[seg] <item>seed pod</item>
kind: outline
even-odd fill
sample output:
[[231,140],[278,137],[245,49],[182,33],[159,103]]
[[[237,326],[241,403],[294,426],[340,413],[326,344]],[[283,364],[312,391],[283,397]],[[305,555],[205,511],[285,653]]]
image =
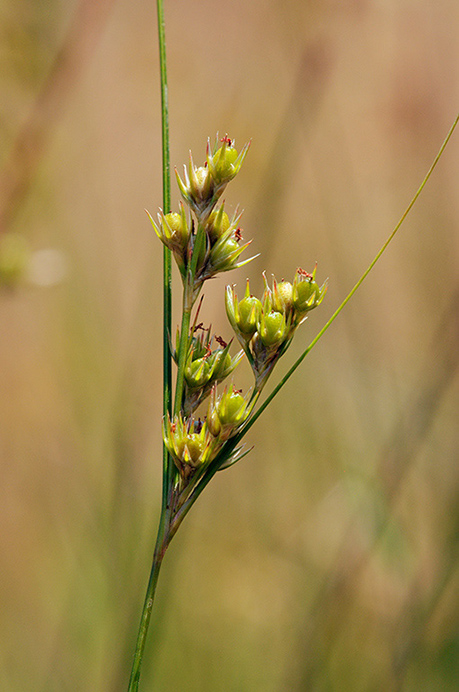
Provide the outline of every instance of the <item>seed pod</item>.
[[222,139],[222,146],[211,153],[209,140],[207,147],[207,162],[210,174],[217,188],[223,187],[237,175],[248,150],[250,143],[246,144],[239,155],[234,146],[234,141],[227,136]]
[[227,213],[223,209],[222,205],[218,210],[214,209],[209,216],[206,223],[205,229],[212,245],[230,228],[230,221]]
[[262,313],[258,328],[260,338],[265,347],[269,347],[278,346],[284,342],[288,334],[288,328],[285,317],[282,313],[276,311],[272,311],[267,314]]
[[218,438],[221,442],[225,441],[234,434],[246,419],[253,406],[249,403],[250,393],[245,397],[237,390],[233,387],[229,390],[225,387],[223,393],[218,398],[216,386],[211,393],[206,420],[207,427],[211,434]]
[[277,283],[274,278],[272,295],[273,297],[273,306],[274,310],[287,314],[292,309],[293,301],[293,287],[290,282],[284,281]]
[[299,320],[311,310],[320,305],[325,295],[327,288],[327,281],[320,288],[315,280],[316,266],[311,275],[299,268],[294,277],[292,297],[293,297],[293,307]]

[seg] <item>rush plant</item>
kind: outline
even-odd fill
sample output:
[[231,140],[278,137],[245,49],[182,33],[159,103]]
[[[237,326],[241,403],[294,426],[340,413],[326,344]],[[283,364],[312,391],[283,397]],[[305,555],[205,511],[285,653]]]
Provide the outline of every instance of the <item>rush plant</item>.
[[[162,436],[163,440],[163,480],[161,512],[149,583],[143,608],[128,691],[138,691],[143,656],[159,573],[166,550],[188,512],[216,473],[233,465],[248,453],[242,441],[249,430],[339,314],[372,269],[396,234],[420,194],[442,154],[458,122],[457,117],[422,183],[399,221],[376,256],[331,317],[284,376],[263,400],[261,395],[278,361],[287,351],[295,334],[310,312],[320,305],[326,293],[327,284],[316,281],[317,266],[310,271],[297,267],[291,281],[269,282],[264,274],[264,291],[260,297],[252,295],[248,281],[240,299],[233,285],[228,285],[222,298],[235,339],[227,343],[200,320],[200,310],[206,281],[221,273],[239,268],[254,259],[243,256],[250,243],[243,240],[239,212],[229,217],[221,200],[223,192],[239,172],[249,149],[248,143],[239,152],[228,135],[212,144],[208,140],[204,162],[197,167],[191,154],[182,177],[176,172],[177,183],[183,200],[178,211],[171,211],[168,114],[164,18],[162,0],[157,0],[161,78],[163,166],[163,206],[155,220],[149,215],[151,223],[164,248],[164,275],[163,279],[164,313],[163,336],[164,359]],[[173,340],[171,320],[171,269],[173,257],[181,276],[182,310],[180,325]],[[245,356],[253,371],[253,388],[244,393],[232,384],[222,384],[235,370]],[[240,352],[232,354],[233,341],[239,344]],[[175,381],[172,387],[172,373],[175,362]]]

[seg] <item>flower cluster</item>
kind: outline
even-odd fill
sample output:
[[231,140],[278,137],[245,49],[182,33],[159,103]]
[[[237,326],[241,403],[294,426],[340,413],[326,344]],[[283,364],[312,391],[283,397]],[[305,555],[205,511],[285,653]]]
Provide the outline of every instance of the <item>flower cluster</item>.
[[[189,338],[185,368],[184,372],[185,388],[182,408],[187,415],[191,415],[208,395],[214,386],[228,377],[234,371],[244,354],[242,350],[233,358],[229,352],[231,342],[227,343],[219,336],[211,336],[211,329],[203,327],[202,322],[192,327]],[[177,331],[177,347],[173,354],[174,361],[178,361],[177,354],[180,341],[180,333]],[[213,349],[214,340],[219,345]]]
[[205,422],[203,423],[200,419],[196,420],[192,417],[184,418],[180,412],[172,421],[168,415],[163,421],[163,439],[166,446],[183,478],[187,480],[194,475],[197,469],[202,469],[215,455],[215,439],[209,433]]
[[196,298],[204,281],[218,274],[244,265],[253,258],[240,261],[240,256],[251,242],[242,243],[242,230],[239,225],[241,215],[236,211],[231,220],[225,211],[223,202],[218,208],[217,204],[227,185],[239,171],[248,149],[248,143],[238,155],[231,138],[224,137],[221,146],[212,152],[208,141],[206,163],[198,168],[194,165],[191,152],[189,166],[184,168],[184,180],[176,173],[178,185],[184,201],[189,208],[188,216],[182,203],[180,212],[158,213],[158,224],[149,216],[150,220],[160,240],[172,251],[184,283],[192,280],[193,297]]
[[[225,388],[222,394],[218,396],[216,385],[211,388],[211,394],[206,419],[203,421],[192,416],[187,417],[180,413],[171,420],[168,415],[163,421],[163,440],[177,467],[184,481],[196,481],[202,474],[208,465],[218,454],[227,440],[238,431],[249,415],[255,402],[233,387],[229,389]],[[240,455],[241,448],[224,461],[234,463]]]
[[197,217],[205,219],[211,212],[227,185],[238,173],[249,148],[249,143],[245,145],[239,155],[232,140],[226,135],[221,141],[221,147],[216,144],[212,152],[209,139],[207,143],[206,161],[203,166],[198,167],[194,165],[191,153],[188,168],[184,165],[184,182],[176,172],[177,183],[183,198],[195,213]]
[[[265,277],[265,289],[261,299],[252,296],[248,281],[244,297],[239,302],[234,287],[228,286],[226,292],[226,309],[229,320],[242,349],[234,358],[228,353],[231,345],[197,322],[200,307],[191,323],[191,312],[203,283],[217,274],[242,266],[254,258],[241,261],[240,256],[249,243],[243,244],[238,211],[230,218],[219,200],[227,185],[239,171],[248,149],[248,144],[238,153],[232,140],[226,136],[212,150],[208,141],[205,164],[196,168],[191,155],[182,180],[177,173],[177,181],[183,199],[179,212],[158,213],[158,223],[150,219],[160,240],[171,250],[182,278],[184,292],[182,326],[177,332],[175,349],[171,346],[172,357],[177,365],[177,378],[174,415],[165,417],[163,424],[164,443],[179,472],[184,493],[190,492],[212,462],[214,469],[225,468],[242,456],[242,447],[235,448],[243,433],[243,427],[250,417],[260,394],[277,361],[286,351],[298,326],[305,320],[309,312],[320,304],[326,292],[326,283],[319,287],[315,279],[316,267],[311,274],[298,268],[292,282],[274,280],[270,288]],[[231,384],[219,394],[217,388],[235,369],[245,353],[252,368],[255,380],[253,390],[245,396]],[[203,419],[196,417],[197,408],[208,398],[207,412]]]
[[[213,461],[227,440],[238,432],[253,406],[252,399],[245,398],[234,387],[226,388],[219,396],[216,386],[232,373],[244,355],[243,350],[233,357],[229,353],[231,342],[227,343],[219,336],[211,336],[211,329],[196,323],[199,307],[192,327],[182,321],[182,329],[177,331],[176,348],[171,347],[172,356],[178,366],[177,385],[180,390],[180,406],[173,417],[167,416],[163,422],[163,434],[164,442],[179,471],[185,486],[196,482],[209,463]],[[158,237],[171,250],[182,278],[184,289],[184,311],[188,309],[188,318],[204,281],[218,274],[244,265],[253,258],[241,260],[240,256],[250,243],[242,243],[242,230],[239,225],[241,214],[236,211],[230,218],[219,200],[228,183],[237,175],[248,150],[248,144],[238,153],[231,139],[226,136],[212,149],[208,141],[205,161],[202,166],[195,166],[191,153],[189,163],[185,168],[183,180],[176,171],[178,185],[183,199],[179,212],[158,213],[157,223],[149,216]],[[209,402],[207,414],[203,421],[195,416],[196,409],[208,398]],[[241,450],[233,450],[224,463],[236,458]]]
[[226,309],[228,318],[239,341],[245,352],[254,372],[255,380],[255,391],[261,391],[277,361],[286,351],[298,326],[306,319],[308,313],[322,302],[327,288],[327,281],[320,288],[315,280],[316,266],[312,273],[308,273],[301,269],[297,269],[293,282],[283,281],[279,283],[273,278],[272,288],[269,287],[265,277],[265,289],[261,300],[251,295],[248,281],[243,300],[238,301],[234,287],[228,286],[226,292]]

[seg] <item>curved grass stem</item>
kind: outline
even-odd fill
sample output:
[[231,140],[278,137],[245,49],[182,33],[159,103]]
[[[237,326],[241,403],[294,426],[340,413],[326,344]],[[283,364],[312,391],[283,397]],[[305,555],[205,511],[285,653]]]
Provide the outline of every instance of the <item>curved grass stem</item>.
[[395,236],[419,197],[434,170],[444,151],[459,121],[459,113],[455,119],[448,133],[430,167],[418,189],[391,233],[381,248],[367,268],[330,318],[282,379],[247,422],[243,427],[238,436],[239,441],[248,430],[255,422],[297,369],[307,355],[322,337],[358,289],[381,257]]

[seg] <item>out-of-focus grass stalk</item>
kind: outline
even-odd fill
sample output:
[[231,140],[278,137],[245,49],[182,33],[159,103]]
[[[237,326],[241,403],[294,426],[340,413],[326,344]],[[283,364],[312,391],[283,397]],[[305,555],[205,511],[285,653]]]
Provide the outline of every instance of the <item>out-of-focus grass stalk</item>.
[[[175,467],[164,444],[163,445],[163,477],[161,514],[150,575],[143,607],[129,683],[128,692],[138,692],[142,662],[157,583],[162,562],[168,541],[167,535],[170,522],[169,514],[170,492],[174,482]],[[160,71],[162,130],[162,170],[163,192],[163,210],[166,215],[170,211],[171,203],[170,180],[170,155],[167,76],[164,7],[163,0],[157,0],[157,13]],[[169,343],[171,330],[172,300],[171,275],[171,251],[164,245],[163,254],[163,416],[170,415],[172,403],[172,361]]]

